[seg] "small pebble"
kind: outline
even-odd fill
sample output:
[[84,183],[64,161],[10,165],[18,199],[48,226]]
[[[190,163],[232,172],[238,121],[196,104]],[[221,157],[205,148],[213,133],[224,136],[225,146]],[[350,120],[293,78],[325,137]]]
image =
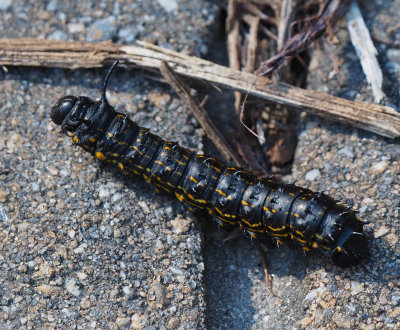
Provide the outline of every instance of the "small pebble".
[[36,287],[36,290],[40,291],[41,293],[49,295],[55,292],[56,290],[57,289],[53,286],[49,285],[40,285]]
[[400,307],[396,307],[393,311],[390,312],[388,316],[391,318],[396,318],[400,316]]
[[153,284],[154,291],[156,299],[156,302],[163,306],[166,302],[165,290],[161,283],[155,281]]
[[26,273],[28,269],[27,265],[23,264],[22,266],[21,264],[18,268],[18,271],[21,273]]
[[164,11],[171,12],[177,9],[178,8],[178,4],[177,0],[157,0],[160,5],[166,10]]
[[115,203],[122,199],[124,196],[124,194],[120,193],[116,193],[112,195],[111,199],[112,203]]
[[13,1],[11,0],[0,0],[0,9],[1,11],[5,11],[9,9],[11,6]]
[[391,297],[391,301],[394,306],[400,305],[400,291],[396,291],[392,293]]
[[306,327],[310,324],[312,323],[313,319],[312,317],[307,316],[305,317],[298,322],[302,327]]
[[350,159],[353,159],[354,157],[354,152],[350,149],[352,148],[346,147],[343,148],[338,151],[339,154],[343,154],[344,155]]
[[2,205],[0,203],[0,221],[4,221],[7,222],[9,220],[6,212]]
[[50,0],[47,5],[46,8],[46,10],[50,11],[54,11],[58,10],[58,0]]
[[308,171],[306,174],[305,179],[312,182],[313,181],[315,180],[321,176],[321,174],[319,170],[320,169],[315,169]]
[[8,193],[4,190],[0,190],[0,202],[4,203],[5,202],[7,201],[8,197]]
[[315,300],[317,296],[317,292],[314,290],[308,293],[304,299],[304,302],[308,302],[307,303],[311,302]]
[[76,275],[80,281],[83,281],[87,279],[88,275],[82,272],[77,272]]
[[374,234],[374,238],[379,238],[387,234],[390,230],[390,229],[385,226],[382,226],[376,230]]
[[177,328],[180,322],[178,318],[174,317],[172,317],[168,322],[168,329],[173,329]]
[[351,284],[351,293],[352,295],[356,295],[361,292],[363,291],[364,285],[364,284],[357,281],[352,281]]
[[90,26],[88,30],[87,38],[86,38],[88,42],[101,41],[105,41],[110,40],[116,37],[117,29],[117,25],[116,20],[114,16],[109,16],[109,17],[102,19],[100,19],[95,22]]
[[191,223],[191,221],[190,220],[178,217],[176,218],[170,222],[172,226],[172,229],[175,233],[180,234],[187,232],[189,230]]
[[99,197],[104,198],[106,198],[110,196],[110,191],[108,187],[108,185],[101,185],[99,188]]
[[68,279],[65,284],[65,287],[68,292],[74,296],[78,297],[81,293],[81,292],[80,288],[75,279],[71,278],[72,279]]
[[386,160],[384,160],[374,164],[370,169],[371,173],[378,175],[378,174],[382,174],[387,168],[389,164]]
[[129,326],[131,321],[129,317],[118,317],[116,320],[116,324],[120,327],[125,327]]
[[82,244],[78,247],[74,249],[74,253],[76,254],[80,254],[84,253],[86,248],[87,248],[87,244],[84,243]]
[[145,201],[139,201],[138,204],[142,209],[145,214],[149,214],[150,212],[150,210]]
[[134,329],[139,329],[143,328],[142,323],[142,316],[140,314],[136,313],[137,314],[133,314],[131,318],[131,328]]
[[118,34],[119,39],[122,39],[124,42],[129,43],[133,43],[137,38],[136,27],[134,26],[126,26],[122,28],[121,28]]
[[80,23],[69,23],[67,26],[69,32],[72,33],[81,33],[83,32],[85,28],[84,24]]
[[37,182],[33,182],[31,185],[31,190],[35,192],[39,191],[40,189],[39,184]]
[[46,38],[46,39],[51,40],[67,40],[68,38],[67,34],[64,31],[58,30],[55,31],[49,34]]
[[83,309],[87,309],[91,307],[91,303],[89,299],[86,297],[84,297],[80,302],[80,307]]
[[123,293],[128,296],[131,296],[133,293],[133,289],[129,286],[124,286],[122,289]]

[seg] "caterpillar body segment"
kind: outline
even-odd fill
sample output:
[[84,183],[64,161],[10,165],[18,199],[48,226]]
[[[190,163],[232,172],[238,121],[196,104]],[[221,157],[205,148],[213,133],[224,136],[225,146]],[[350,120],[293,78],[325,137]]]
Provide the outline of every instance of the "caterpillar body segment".
[[271,236],[281,243],[291,239],[305,250],[318,249],[339,266],[349,266],[357,263],[368,255],[367,237],[363,234],[362,222],[357,219],[354,212],[337,203],[329,196],[290,184],[283,184],[271,178],[259,178],[239,168],[228,167],[214,158],[196,154],[176,143],[164,140],[133,122],[128,116],[115,111],[106,99],[105,92],[108,80],[116,62],[110,70],[105,80],[101,100],[95,101],[87,97],[66,96],[60,99],[51,110],[51,118],[76,143],[99,159],[115,163],[124,173],[139,175],[158,189],[174,195],[193,210],[202,210],[212,215],[217,223],[226,228],[239,227],[252,238],[262,241]]

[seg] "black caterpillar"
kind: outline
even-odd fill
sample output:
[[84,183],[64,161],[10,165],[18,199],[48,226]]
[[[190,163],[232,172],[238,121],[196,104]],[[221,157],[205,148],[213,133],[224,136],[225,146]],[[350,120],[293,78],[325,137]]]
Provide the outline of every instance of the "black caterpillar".
[[84,96],[65,96],[58,101],[51,111],[51,117],[55,124],[61,125],[62,131],[72,138],[75,143],[79,145],[99,159],[113,162],[126,173],[143,176],[146,181],[167,192],[175,195],[182,202],[187,204],[193,210],[197,209],[204,210],[213,216],[219,225],[230,228],[239,227],[252,238],[259,240],[272,237],[279,243],[291,239],[307,251],[313,248],[318,249],[330,258],[336,265],[347,266],[356,264],[368,255],[368,248],[362,222],[357,219],[354,212],[342,205],[338,204],[329,196],[290,184],[283,184],[273,179],[258,178],[239,168],[228,167],[211,157],[196,154],[180,146],[176,143],[167,141],[139,126],[126,115],[116,112],[106,99],[106,88],[111,73],[118,62],[114,62],[105,79],[100,101],[96,101]]

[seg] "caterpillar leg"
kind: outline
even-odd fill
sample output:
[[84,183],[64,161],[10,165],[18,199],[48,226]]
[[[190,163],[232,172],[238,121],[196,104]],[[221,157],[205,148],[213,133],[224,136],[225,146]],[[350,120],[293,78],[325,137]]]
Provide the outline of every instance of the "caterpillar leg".
[[263,265],[265,280],[265,285],[267,290],[273,295],[277,297],[279,296],[273,292],[272,287],[272,281],[268,270],[267,263],[267,258],[265,249],[264,249],[262,244],[257,240],[254,240],[255,245],[261,256],[262,263]]
[[[263,265],[265,280],[265,285],[267,290],[273,295],[277,297],[279,296],[273,292],[272,289],[272,283],[270,275],[268,270],[267,263],[267,252],[265,249],[268,247],[256,239],[253,238],[253,243],[254,241],[255,245],[261,256],[261,260]],[[228,242],[236,239],[240,237],[247,236],[240,227],[236,227],[223,241],[223,243],[227,243]]]
[[238,227],[235,228],[235,229],[228,234],[226,238],[223,239],[223,242],[224,244],[237,239],[237,238],[245,236],[243,235],[243,231]]

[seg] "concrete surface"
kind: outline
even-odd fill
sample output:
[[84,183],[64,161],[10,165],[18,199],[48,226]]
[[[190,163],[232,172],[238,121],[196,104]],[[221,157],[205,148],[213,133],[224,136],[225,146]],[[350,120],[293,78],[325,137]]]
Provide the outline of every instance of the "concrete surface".
[[[99,166],[91,156],[76,148],[50,123],[49,112],[51,105],[64,94],[97,96],[105,70],[81,70],[75,71],[9,67],[0,73],[0,286],[0,328],[38,327],[78,328],[203,329],[356,328],[395,328],[400,326],[400,199],[400,155],[398,142],[306,115],[304,117],[292,176],[286,180],[329,194],[353,206],[367,223],[366,229],[371,241],[371,258],[362,265],[344,270],[334,266],[316,252],[306,256],[300,251],[284,247],[270,251],[267,259],[277,297],[265,290],[261,259],[251,242],[242,239],[226,244],[222,242],[224,235],[205,219],[200,221],[191,215],[175,200],[155,192],[142,182],[133,182],[112,168]],[[123,44],[143,39],[197,55],[205,55],[216,25],[217,9],[206,1],[95,1],[76,3],[54,0],[29,4],[16,1],[0,1],[0,28],[3,38],[31,37],[70,40],[102,40],[107,37]],[[128,113],[142,125],[163,136],[195,150],[202,150],[202,131],[169,87],[148,81],[133,70],[117,70],[110,82],[109,100],[120,111]],[[308,82],[310,87],[353,99],[370,101],[370,90],[363,77],[343,25],[338,31],[339,41],[332,55],[345,63],[340,69],[340,76],[334,76],[331,58],[326,58],[326,45],[322,45],[325,53],[314,53]],[[377,42],[380,63],[384,66],[385,90],[393,104],[398,105],[398,78],[400,31],[385,33],[399,19],[392,14],[400,10],[400,1],[369,0],[361,7],[374,36],[391,40],[391,44]],[[200,228],[206,227],[203,241]]]
[[[106,70],[55,70],[11,67],[1,72],[0,105],[0,240],[0,328],[123,328],[166,329],[179,328],[183,329],[204,328],[205,310],[200,230],[197,220],[177,201],[166,196],[158,196],[151,187],[141,182],[133,182],[114,169],[100,166],[90,155],[72,147],[70,142],[50,120],[50,108],[60,97],[69,94],[98,97]],[[172,11],[159,1],[119,2],[103,1],[75,2],[52,0],[45,2],[33,2],[28,5],[23,1],[14,1],[0,12],[0,28],[3,38],[31,37],[55,39],[92,41],[108,39],[123,43],[139,38],[199,56],[206,52],[213,21],[217,12],[216,7],[204,2],[179,1],[179,10]],[[192,149],[201,149],[201,132],[180,101],[167,86],[151,82],[136,71],[118,70],[110,80],[109,100],[120,111],[128,113],[141,124],[164,137],[175,140]]]

